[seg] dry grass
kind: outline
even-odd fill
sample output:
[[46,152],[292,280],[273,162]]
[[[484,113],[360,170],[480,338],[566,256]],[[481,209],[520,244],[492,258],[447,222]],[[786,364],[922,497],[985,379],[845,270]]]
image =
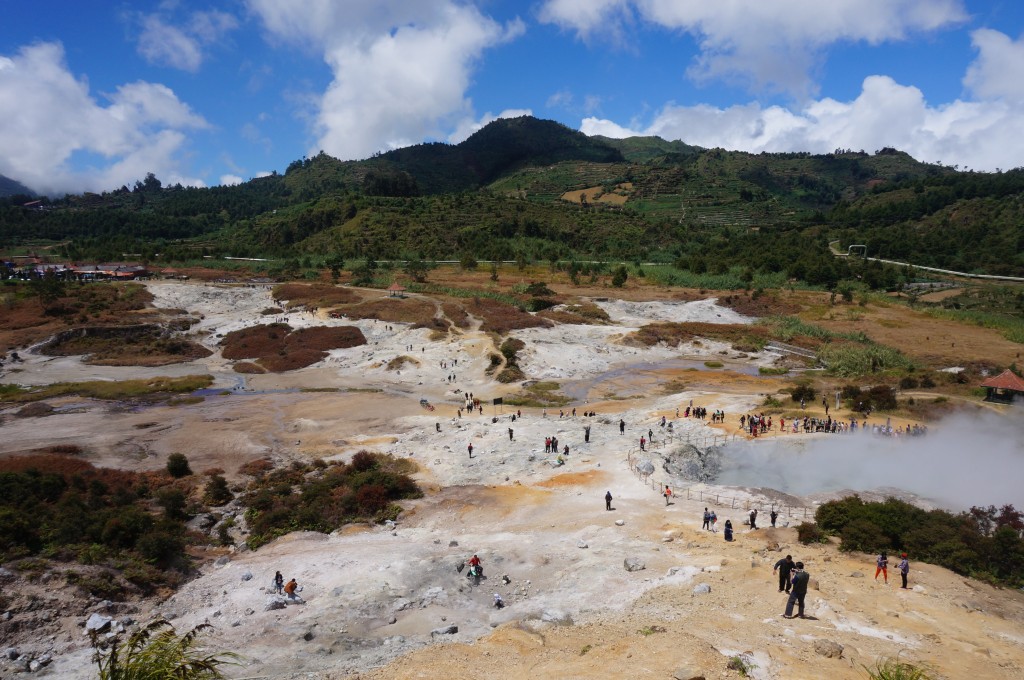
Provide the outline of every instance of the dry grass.
[[264,368],[252,362],[238,362],[233,364],[232,368],[236,373],[245,374],[263,374],[267,372]]
[[366,343],[365,337],[357,327],[315,327],[293,331],[287,324],[271,324],[251,327],[227,334],[222,341],[222,355],[228,360],[254,359],[260,367],[272,372],[282,372],[309,366],[325,358],[328,350],[358,346]]
[[315,307],[325,307],[342,304],[352,304],[360,301],[361,296],[351,289],[324,283],[305,284],[301,283],[287,283],[274,286],[272,295],[275,300],[287,301],[289,308],[300,306]]
[[465,307],[469,313],[483,319],[481,330],[504,335],[513,330],[537,327],[549,327],[553,325],[550,320],[529,314],[510,304],[488,298],[475,298]]
[[649,347],[662,343],[673,346],[699,338],[703,338],[727,342],[744,349],[752,348],[761,349],[770,337],[767,328],[742,324],[715,324],[699,322],[660,322],[644,326],[624,338],[624,343]]
[[550,309],[539,312],[538,316],[549,319],[557,323],[581,325],[606,325],[611,323],[609,315],[602,308],[591,302],[582,302],[584,303],[567,305],[563,308],[558,310]]
[[455,302],[446,301],[442,303],[442,310],[446,318],[448,318],[454,326],[462,329],[466,329],[470,327],[470,319],[469,315],[461,305]]
[[332,311],[340,312],[353,319],[377,319],[381,321],[397,323],[409,323],[417,327],[434,327],[435,307],[433,303],[428,300],[419,297],[411,298],[396,298],[384,297],[356,304],[334,307]]
[[26,390],[0,391],[0,401],[17,403],[29,402],[70,395],[78,395],[82,397],[109,400],[117,400],[185,393],[209,387],[213,381],[212,375],[192,375],[175,378],[163,377],[121,381],[92,381],[72,383],[58,383]]
[[407,363],[418,366],[422,363],[415,358],[405,355],[401,355],[390,360],[386,366],[387,370],[393,370],[391,371],[400,370]]
[[802,306],[790,300],[784,300],[780,294],[774,291],[769,292],[742,294],[732,294],[719,297],[718,304],[727,307],[740,314],[751,317],[759,317],[794,314],[800,311]]
[[155,325],[134,326],[121,332],[117,329],[108,327],[96,327],[84,328],[72,336],[49,343],[41,350],[43,354],[55,356],[87,355],[83,362],[92,365],[123,366],[160,366],[189,361],[210,356],[212,352],[199,344],[182,338],[165,337],[161,328]]

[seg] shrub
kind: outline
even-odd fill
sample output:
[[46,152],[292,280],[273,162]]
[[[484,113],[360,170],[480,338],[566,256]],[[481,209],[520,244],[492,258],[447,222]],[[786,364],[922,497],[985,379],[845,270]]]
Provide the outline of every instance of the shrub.
[[175,478],[181,478],[192,474],[188,459],[184,454],[178,453],[172,453],[168,458],[166,466],[168,473]]
[[611,283],[614,287],[619,288],[623,287],[628,278],[628,271],[624,265],[621,265],[614,271]]
[[810,384],[802,383],[789,388],[789,391],[794,402],[799,402],[804,401],[809,402],[813,402],[816,396],[816,390]]
[[209,504],[215,506],[220,506],[229,502],[233,499],[233,495],[228,486],[226,479],[222,476],[218,474],[212,475],[207,483],[205,491],[205,501]]
[[176,488],[170,487],[166,487],[157,492],[156,497],[157,502],[163,509],[166,517],[173,519],[184,519],[186,516],[185,512],[186,498],[184,492]]
[[826,539],[824,534],[815,523],[803,522],[797,527],[798,540],[803,544],[820,543],[825,542]]
[[895,391],[890,387],[886,385],[877,385],[868,390],[868,400],[874,409],[882,411],[892,410],[898,407]]
[[905,390],[910,389],[915,389],[919,386],[919,382],[915,377],[911,376],[906,376],[901,379],[899,385],[901,389]]

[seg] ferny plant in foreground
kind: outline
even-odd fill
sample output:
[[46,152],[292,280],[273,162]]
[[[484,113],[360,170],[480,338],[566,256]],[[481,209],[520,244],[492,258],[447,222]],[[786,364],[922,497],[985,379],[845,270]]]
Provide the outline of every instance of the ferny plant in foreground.
[[99,649],[99,638],[93,633],[92,639],[95,649],[94,660],[98,667],[98,680],[221,680],[225,677],[220,667],[237,664],[238,656],[227,651],[208,654],[196,646],[197,639],[204,629],[211,628],[210,624],[201,624],[181,636],[168,621],[161,618],[153,621],[130,635],[125,644],[116,637],[105,652]]

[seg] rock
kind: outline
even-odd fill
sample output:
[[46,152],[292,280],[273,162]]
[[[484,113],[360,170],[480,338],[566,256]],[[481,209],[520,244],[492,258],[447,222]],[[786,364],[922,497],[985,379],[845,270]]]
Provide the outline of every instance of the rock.
[[458,547],[458,542],[454,540],[451,540],[448,545],[450,546],[448,547]]
[[587,542],[581,539],[577,543],[577,548],[583,549],[587,549],[589,546]]
[[548,609],[543,611],[541,618],[542,621],[559,625],[573,625],[573,619],[568,613],[557,609]]
[[110,628],[112,621],[111,617],[104,616],[97,613],[94,613],[90,615],[85,624],[86,632],[92,632],[101,633],[106,631]]
[[226,565],[231,562],[230,557],[226,556],[222,556],[215,561],[214,564],[217,567],[221,567]]
[[275,595],[268,598],[264,607],[264,611],[269,611],[283,609],[287,607],[287,599],[283,596]]
[[768,541],[765,546],[766,550],[773,552],[777,552],[781,550],[780,544],[776,541]]
[[12,661],[17,659],[21,655],[18,649],[14,647],[8,647],[3,652],[3,656]]
[[819,580],[815,578],[811,578],[808,582],[808,587],[813,590],[820,590],[820,585]]
[[255,612],[255,610],[251,608],[247,608],[244,613],[248,616],[250,616],[254,614]]
[[393,615],[389,618],[388,623],[391,625],[397,623],[397,617]]
[[668,543],[673,542],[674,538],[670,536],[666,536],[661,539],[663,543]]
[[385,526],[388,530],[394,530],[396,527],[396,523],[392,520],[389,519],[384,522]]
[[240,627],[242,622],[240,621],[242,620],[235,620],[230,624],[232,628],[233,627]]
[[45,666],[49,665],[52,661],[52,655],[48,653],[45,653],[37,658],[37,660],[41,666]]
[[675,680],[706,680],[706,676],[701,672],[691,667],[685,666],[679,668],[673,673],[672,678]]
[[449,635],[458,633],[458,625],[449,625],[449,626],[438,628],[431,631],[431,638],[439,635]]
[[1,616],[0,614],[0,620],[5,621],[10,621],[13,617],[13,616],[12,612],[8,610],[9,611],[5,611]]
[[307,642],[312,641],[315,637],[314,632],[310,629],[305,632],[301,637],[301,639]]
[[911,590],[915,592],[923,594],[927,594],[926,590],[923,586],[919,585],[914,585]]
[[700,583],[693,588],[692,593],[694,595],[709,594],[712,590],[710,584],[704,583]]
[[241,579],[243,582],[252,580],[253,576],[252,572],[248,569],[241,575]]
[[620,519],[619,519],[615,521],[615,525],[618,526],[624,526],[625,522],[624,520]]
[[4,581],[13,580],[16,578],[16,574],[12,571],[6,568],[0,567],[0,581]]
[[38,660],[33,659],[29,662],[28,667],[29,672],[38,672],[42,667]]
[[855,571],[850,574],[850,578],[864,578],[864,574],[863,573],[858,571]]
[[205,531],[210,529],[217,523],[217,519],[210,513],[202,513],[189,520],[185,525],[190,529],[196,531]]
[[813,646],[815,652],[820,655],[829,658],[841,658],[844,647],[841,645],[833,641],[824,639],[816,639]]
[[624,567],[626,571],[633,572],[643,570],[646,568],[645,563],[640,558],[634,557],[629,557],[624,560]]

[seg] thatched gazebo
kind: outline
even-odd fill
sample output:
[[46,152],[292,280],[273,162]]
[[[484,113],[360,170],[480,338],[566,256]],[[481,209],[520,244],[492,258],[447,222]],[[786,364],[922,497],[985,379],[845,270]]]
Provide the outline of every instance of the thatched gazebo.
[[394,282],[389,286],[387,290],[390,297],[403,297],[407,289],[399,284],[398,282]]
[[980,385],[987,389],[986,401],[1001,403],[1012,403],[1015,399],[1024,398],[1024,380],[1008,369],[998,375],[985,381]]

